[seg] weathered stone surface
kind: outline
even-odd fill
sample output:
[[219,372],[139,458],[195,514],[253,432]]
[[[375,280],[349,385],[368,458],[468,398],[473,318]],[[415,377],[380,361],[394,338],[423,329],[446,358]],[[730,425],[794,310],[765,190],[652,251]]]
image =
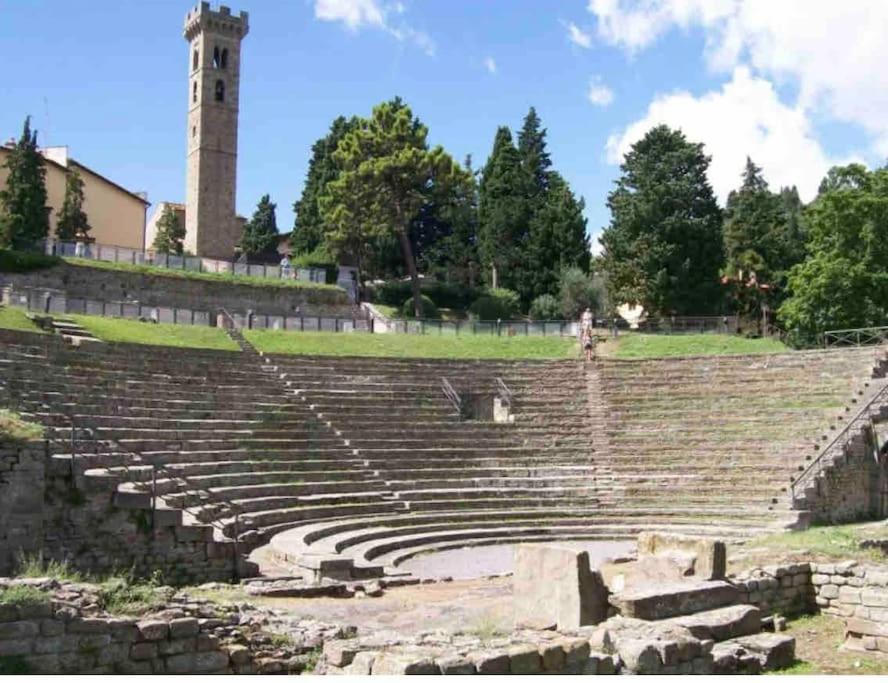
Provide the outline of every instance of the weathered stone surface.
[[159,620],[140,621],[137,626],[141,639],[149,641],[154,641],[161,640],[167,637],[169,630],[168,622]]
[[625,590],[646,585],[676,582],[693,573],[694,555],[674,553],[667,555],[652,555],[640,557],[635,561],[604,562],[598,569],[604,583],[611,592],[621,592]]
[[714,609],[733,604],[738,600],[739,592],[735,587],[722,581],[692,582],[686,581],[677,583],[633,589],[611,596],[610,602],[622,616],[648,620],[656,620]]
[[762,633],[756,635],[740,637],[734,641],[753,656],[759,659],[764,669],[769,670],[775,670],[792,665],[795,658],[795,639],[790,636],[768,633]]
[[215,652],[193,653],[189,653],[174,655],[166,658],[166,669],[167,673],[205,673],[214,672],[227,667],[229,659],[228,654],[217,651]]
[[857,618],[848,618],[845,622],[845,629],[846,633],[851,633],[861,635],[884,637],[888,638],[888,623],[883,622],[881,623],[865,619]]
[[130,651],[130,658],[137,661],[152,659],[157,656],[157,644],[154,642],[140,642],[132,645]]
[[379,653],[372,651],[363,651],[356,654],[352,663],[344,668],[343,672],[350,675],[356,675],[365,676],[371,674],[374,663]]
[[539,673],[542,669],[542,661],[537,648],[531,645],[511,647],[508,653],[510,662],[510,673],[515,674],[532,674]]
[[325,643],[323,647],[323,653],[328,663],[334,666],[341,667],[347,666],[353,661],[357,651],[351,641],[339,640],[332,640]]
[[199,626],[197,618],[180,618],[169,621],[170,638],[183,638],[195,636],[199,633]]
[[547,643],[539,647],[539,652],[542,660],[542,664],[544,671],[551,672],[559,671],[564,668],[565,658],[565,653],[563,647],[558,643]]
[[722,641],[732,638],[760,633],[761,627],[762,612],[756,607],[749,605],[735,605],[673,618],[671,622],[688,629],[693,636],[701,640],[710,639],[717,641]]
[[30,638],[36,636],[39,632],[39,627],[37,623],[29,621],[18,621],[14,622],[0,623],[0,639]]
[[599,573],[590,569],[588,553],[571,548],[546,545],[520,545],[515,552],[515,569],[513,579],[513,601],[516,626],[535,628],[548,628],[556,626],[561,629],[570,629],[603,621],[607,614],[607,593]]
[[374,662],[372,668],[372,675],[426,675],[438,673],[438,668],[434,661],[427,657],[423,657],[411,652],[392,652],[379,653]]
[[476,672],[475,665],[471,662],[464,658],[456,656],[448,656],[435,659],[441,674],[448,675],[470,675]]
[[510,662],[508,654],[502,652],[492,651],[480,651],[469,654],[468,657],[474,664],[479,674],[505,674],[509,672],[509,668]]
[[680,556],[693,556],[692,569],[692,575],[701,580],[715,580],[724,578],[726,569],[726,548],[724,542],[716,540],[675,534],[665,534],[654,532],[642,532],[638,537],[637,546],[639,559],[649,556],[676,554]]

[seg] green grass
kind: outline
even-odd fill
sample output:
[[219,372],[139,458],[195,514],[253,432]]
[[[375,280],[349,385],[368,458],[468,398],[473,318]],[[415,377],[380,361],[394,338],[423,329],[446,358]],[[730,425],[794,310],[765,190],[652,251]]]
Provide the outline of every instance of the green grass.
[[0,328],[40,333],[44,332],[34,322],[29,319],[23,310],[14,307],[0,306]]
[[161,587],[159,581],[139,582],[127,577],[112,577],[100,583],[98,604],[100,608],[113,615],[138,616],[164,607],[175,592],[171,587]]
[[35,587],[23,585],[13,585],[6,588],[0,589],[0,605],[9,604],[19,606],[31,606],[48,604],[50,601],[50,594]]
[[102,341],[190,348],[237,351],[240,349],[235,342],[229,338],[223,329],[205,326],[168,324],[162,323],[156,324],[117,318],[81,315],[70,315],[69,317]]
[[770,339],[751,339],[739,336],[712,334],[653,335],[649,334],[624,333],[616,340],[609,339],[599,347],[602,353],[618,359],[649,359],[686,356],[714,356],[785,352],[789,350],[781,341]]
[[24,441],[38,439],[43,435],[43,428],[39,425],[28,422],[24,420],[15,412],[4,409],[0,409],[0,440]]
[[63,261],[73,266],[142,274],[171,278],[229,283],[246,285],[256,287],[270,287],[274,288],[311,290],[329,292],[342,300],[338,303],[347,303],[345,290],[335,285],[311,282],[303,280],[289,280],[274,278],[266,278],[226,273],[214,273],[175,269],[149,265],[125,263],[87,259],[74,257],[62,257]]
[[579,357],[578,345],[574,339],[554,337],[500,337],[484,335],[465,335],[455,336],[306,332],[294,332],[275,330],[245,330],[243,335],[260,350],[267,353],[342,356],[471,359],[558,359]]
[[814,558],[845,560],[863,560],[884,561],[884,556],[876,549],[863,550],[858,546],[863,539],[888,538],[888,528],[883,524],[868,524],[864,523],[827,526],[816,526],[804,531],[784,533],[761,537],[751,540],[744,548],[749,551],[768,550],[799,554],[803,553]]
[[47,577],[55,579],[61,582],[80,582],[84,580],[84,576],[79,572],[71,567],[66,561],[46,560],[39,553],[34,555],[20,554],[17,559],[17,567],[16,576],[23,578],[42,578]]

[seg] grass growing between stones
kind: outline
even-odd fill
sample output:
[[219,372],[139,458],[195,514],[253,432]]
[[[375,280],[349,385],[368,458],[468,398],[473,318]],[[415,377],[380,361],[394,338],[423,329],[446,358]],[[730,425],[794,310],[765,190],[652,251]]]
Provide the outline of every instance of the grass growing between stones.
[[214,327],[168,324],[160,323],[156,324],[124,319],[82,315],[67,316],[80,325],[98,339],[109,342],[129,343],[175,347],[180,348],[196,348],[231,351],[239,351],[237,344],[227,336],[223,329]]
[[785,352],[791,350],[781,342],[773,339],[751,339],[739,336],[716,334],[689,334],[661,335],[630,333],[623,333],[617,340],[609,339],[599,346],[600,354],[619,359],[651,359],[690,356],[711,356],[752,354]]
[[295,332],[276,330],[244,330],[245,337],[260,350],[267,353],[314,355],[413,358],[470,359],[501,359],[505,360],[578,358],[578,343],[572,338],[548,337],[515,337],[479,335],[446,336],[352,333]]
[[25,585],[13,585],[4,588],[0,588],[0,605],[14,605],[20,607],[25,607],[42,605],[50,603],[50,595],[36,587]]
[[12,411],[4,409],[0,409],[0,441],[21,441],[32,440],[41,438],[43,431],[43,427],[39,425],[28,422],[23,419],[16,413]]
[[21,578],[51,578],[59,581],[80,582],[84,580],[84,576],[69,565],[67,561],[45,560],[41,554],[30,555],[20,554],[17,559],[17,568],[16,575]]
[[14,307],[0,306],[0,328],[39,333],[45,333],[35,323],[28,318],[23,310]]
[[791,667],[773,673],[777,675],[852,674],[888,674],[888,657],[839,649],[844,641],[844,627],[841,619],[825,615],[802,616],[787,623],[787,634],[796,638],[796,663]]

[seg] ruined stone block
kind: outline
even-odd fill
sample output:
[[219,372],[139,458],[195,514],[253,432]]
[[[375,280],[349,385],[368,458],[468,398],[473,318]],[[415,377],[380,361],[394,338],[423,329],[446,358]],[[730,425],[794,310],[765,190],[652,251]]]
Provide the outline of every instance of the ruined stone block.
[[686,554],[693,556],[692,575],[701,580],[709,580],[724,579],[726,570],[726,548],[724,542],[710,539],[674,534],[665,534],[654,532],[642,532],[638,537],[637,546],[639,559],[645,556],[656,555],[667,555],[671,553]]

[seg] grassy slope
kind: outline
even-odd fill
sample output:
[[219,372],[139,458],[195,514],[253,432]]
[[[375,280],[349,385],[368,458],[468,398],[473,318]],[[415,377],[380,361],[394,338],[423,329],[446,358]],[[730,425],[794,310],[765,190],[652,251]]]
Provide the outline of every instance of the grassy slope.
[[639,359],[686,356],[704,356],[770,353],[789,351],[787,347],[779,341],[770,339],[750,339],[737,336],[710,334],[656,335],[645,334],[624,333],[616,340],[608,339],[600,346],[602,354],[619,359]]
[[11,307],[0,306],[0,328],[42,333],[43,331],[28,318],[23,310]]
[[110,342],[116,342],[223,350],[238,351],[240,347],[220,328],[184,325],[143,323],[139,321],[79,315],[71,315],[70,317],[99,339]]
[[0,441],[7,440],[12,440],[19,441],[39,438],[44,430],[38,425],[24,421],[17,413],[4,409],[0,409]]
[[496,337],[484,335],[472,336],[423,336],[419,335],[322,333],[312,332],[301,333],[271,330],[244,331],[245,336],[259,349],[268,353],[280,353],[314,355],[394,357],[479,359],[558,359],[578,357],[578,347],[574,339],[565,339],[554,337]]

